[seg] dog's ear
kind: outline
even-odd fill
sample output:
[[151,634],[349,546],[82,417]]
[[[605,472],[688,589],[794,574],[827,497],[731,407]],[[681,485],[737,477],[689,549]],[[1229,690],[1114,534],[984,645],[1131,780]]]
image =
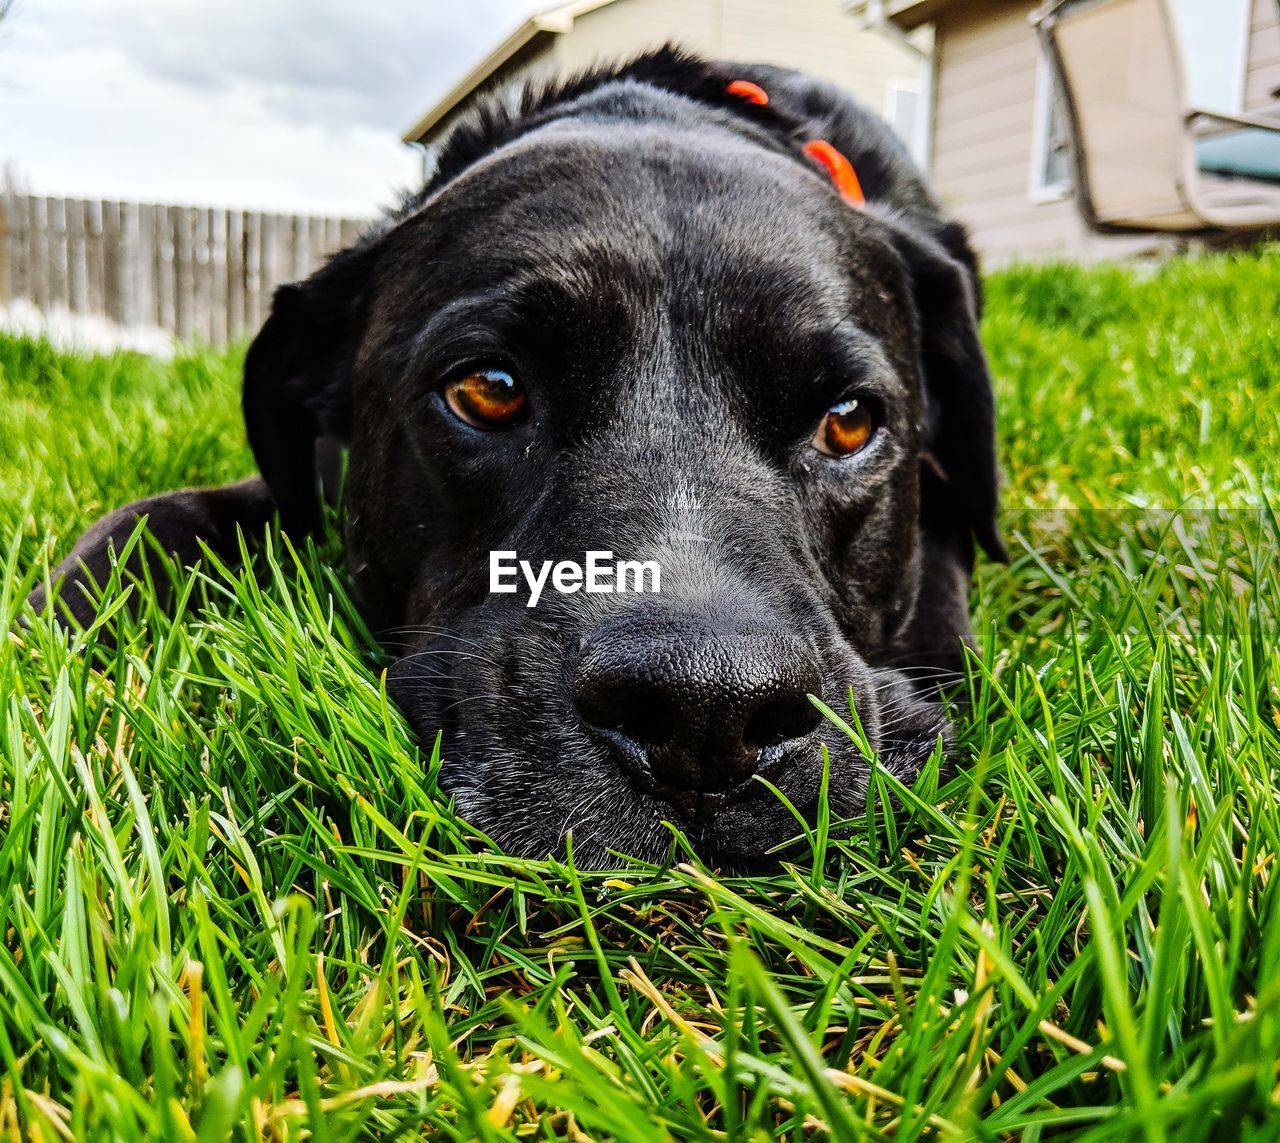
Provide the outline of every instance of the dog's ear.
[[995,404],[990,375],[979,335],[981,288],[975,260],[962,227],[951,223],[934,236],[895,225],[895,242],[907,266],[916,307],[926,422],[926,462],[922,475],[922,519],[929,521],[965,521],[972,536],[992,559],[1008,561],[997,523],[999,480],[996,451]]
[[[50,581],[59,587],[58,598],[61,610],[70,614],[81,627],[90,625],[97,613],[97,588],[106,585],[117,557],[126,576],[141,577],[156,570],[150,558],[157,547],[184,567],[196,564],[202,555],[202,544],[226,561],[235,562],[239,555],[239,532],[248,537],[263,530],[270,521],[275,505],[263,480],[256,478],[218,487],[183,490],[150,497],[115,510],[97,521],[80,537],[69,554],[52,570]],[[33,608],[40,613],[47,605],[46,587],[39,583],[28,598]],[[131,546],[129,542],[144,517],[149,535]],[[163,596],[170,586],[164,577],[157,576],[156,591]]]
[[350,373],[373,257],[369,247],[343,251],[307,280],[277,289],[271,314],[249,348],[244,367],[243,408],[248,439],[258,465],[278,507],[283,528],[299,535],[314,530],[320,521],[320,486],[323,478],[327,491],[331,480],[320,455],[333,441],[348,442],[351,422]]

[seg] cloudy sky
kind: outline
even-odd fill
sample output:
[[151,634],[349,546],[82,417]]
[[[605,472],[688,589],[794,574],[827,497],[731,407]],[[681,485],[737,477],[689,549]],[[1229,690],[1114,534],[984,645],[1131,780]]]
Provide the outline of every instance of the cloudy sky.
[[366,215],[392,200],[421,170],[416,153],[399,142],[400,134],[529,12],[547,6],[547,0],[148,0],[15,0],[0,27],[0,165],[16,171],[22,183],[39,193]]

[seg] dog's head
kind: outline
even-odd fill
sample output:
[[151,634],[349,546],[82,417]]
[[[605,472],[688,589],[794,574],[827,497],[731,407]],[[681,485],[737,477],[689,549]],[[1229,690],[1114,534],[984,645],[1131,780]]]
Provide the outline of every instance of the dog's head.
[[[335,436],[351,445],[345,503],[351,574],[375,627],[406,651],[392,674],[393,693],[423,734],[444,730],[444,780],[463,814],[509,848],[537,854],[556,849],[571,830],[579,857],[599,862],[609,847],[652,859],[666,852],[673,820],[715,861],[750,862],[798,831],[775,786],[800,813],[814,810],[828,742],[833,812],[854,813],[863,803],[868,763],[820,718],[808,695],[847,710],[848,691],[883,763],[908,776],[943,731],[939,705],[922,697],[913,673],[954,665],[961,651],[973,537],[996,552],[992,395],[977,334],[973,275],[953,254],[955,229],[927,230],[885,209],[854,210],[802,153],[794,122],[724,94],[725,77],[707,65],[650,57],[647,63],[498,112],[456,134],[425,194],[378,236],[281,294],[247,361],[245,405],[252,444],[287,526],[309,527],[317,511],[316,440]],[[660,567],[659,594],[571,591],[492,593],[491,552],[515,552],[533,568],[599,551]]]

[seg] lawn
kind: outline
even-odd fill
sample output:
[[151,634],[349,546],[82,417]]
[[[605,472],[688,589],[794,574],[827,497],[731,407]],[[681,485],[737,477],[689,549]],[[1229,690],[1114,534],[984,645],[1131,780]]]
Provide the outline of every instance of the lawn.
[[103,510],[151,491],[233,478],[252,470],[238,419],[237,354],[80,359],[30,341],[0,340],[0,611],[9,634],[0,651],[0,1133],[37,1138],[343,1139],[434,1134],[455,1139],[1275,1139],[1280,1137],[1280,798],[1280,597],[1275,493],[1280,475],[1280,250],[1171,263],[1155,271],[1011,270],[990,279],[986,336],[999,386],[1009,566],[982,566],[974,592],[980,646],[951,766],[929,765],[911,790],[877,774],[871,806],[850,830],[812,829],[805,860],[753,879],[716,876],[675,840],[668,863],[595,873],[501,856],[449,812],[431,743],[416,743],[381,686],[382,656],[347,599],[336,538],[295,551],[277,537],[253,574],[209,567],[167,615],[148,602],[106,619],[116,638],[15,623],[38,567]]

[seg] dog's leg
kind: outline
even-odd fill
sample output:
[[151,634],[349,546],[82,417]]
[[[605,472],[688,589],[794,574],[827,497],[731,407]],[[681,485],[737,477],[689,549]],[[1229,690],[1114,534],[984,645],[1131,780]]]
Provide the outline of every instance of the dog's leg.
[[[160,547],[183,565],[191,566],[201,558],[201,542],[222,559],[234,560],[239,554],[238,529],[248,535],[262,530],[276,510],[270,491],[260,476],[214,488],[184,490],[146,498],[114,511],[93,524],[52,572],[52,583],[62,583],[58,598],[62,609],[84,627],[93,621],[96,606],[90,585],[105,583],[111,574],[112,552],[120,552],[144,516],[147,530]],[[143,572],[152,549],[145,542],[134,545],[123,570],[136,576]],[[41,612],[47,604],[45,585],[38,585],[29,598],[34,609]]]

